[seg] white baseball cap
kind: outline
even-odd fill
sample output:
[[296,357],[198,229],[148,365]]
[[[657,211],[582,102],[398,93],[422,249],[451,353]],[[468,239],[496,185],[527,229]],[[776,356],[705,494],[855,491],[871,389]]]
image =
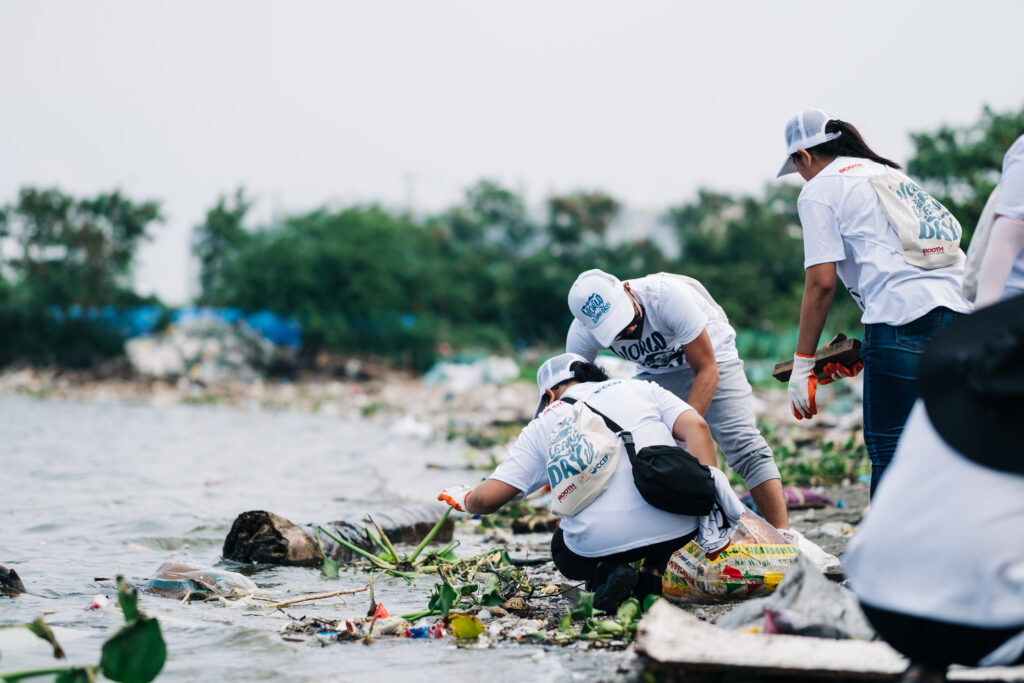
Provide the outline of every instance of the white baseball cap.
[[790,119],[786,124],[785,133],[787,148],[787,158],[776,177],[780,177],[798,171],[790,155],[801,149],[807,149],[842,136],[840,131],[829,133],[825,133],[825,127],[828,121],[838,118],[820,109],[805,109]]
[[539,367],[537,374],[537,381],[539,393],[539,402],[534,417],[539,415],[544,406],[545,391],[567,380],[572,379],[576,376],[570,367],[576,361],[588,362],[584,357],[573,353],[565,353],[549,359]]
[[622,282],[616,277],[598,269],[591,269],[580,274],[572,286],[568,295],[568,305],[574,317],[586,328],[590,331],[602,347],[608,347],[621,332],[633,320],[635,313],[632,301],[626,292]]

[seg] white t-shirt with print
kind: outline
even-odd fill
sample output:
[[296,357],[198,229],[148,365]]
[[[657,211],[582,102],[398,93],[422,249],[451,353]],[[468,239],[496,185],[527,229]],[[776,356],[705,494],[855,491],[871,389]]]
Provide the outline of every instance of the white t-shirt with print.
[[[668,274],[657,274],[627,281],[643,309],[644,317],[640,339],[613,341],[609,349],[618,356],[637,364],[637,372],[663,373],[690,367],[681,348],[696,339],[703,330],[707,329],[717,362],[721,363],[739,358],[735,345],[735,331],[720,310],[685,282]],[[590,331],[575,319],[567,334],[566,351],[580,355],[592,361],[603,348]]]
[[943,306],[958,312],[969,312],[972,306],[961,296],[964,262],[927,270],[910,264],[902,257],[902,246],[895,229],[890,223],[869,179],[871,175],[889,171],[888,167],[863,158],[838,157],[804,186],[799,197],[797,207],[804,234],[805,268],[835,261],[838,275],[864,313],[860,321],[865,324],[884,323],[895,326],[912,322],[936,307]]
[[871,606],[918,617],[978,627],[1005,628],[1024,625],[1024,476],[989,469],[960,455],[936,433],[922,401],[918,401],[909,417],[894,458],[872,500],[871,507],[843,555],[843,567],[858,597]]
[[[1010,148],[1004,157],[999,193],[995,209],[995,214],[1019,220],[1024,220],[1024,134]],[[1003,291],[1003,298],[1007,299],[1024,293],[1024,252],[1017,256]]]
[[[640,495],[633,481],[632,468],[624,447],[620,444],[618,463],[607,488],[589,505],[574,516],[564,518],[560,524],[566,545],[572,552],[585,557],[600,557],[681,537],[697,529],[697,517],[673,514],[651,506]],[[637,451],[648,445],[676,445],[671,429],[679,415],[692,408],[674,395],[652,382],[636,380],[610,380],[605,382],[571,385],[564,395],[586,402],[632,433]],[[547,464],[549,439],[558,421],[571,410],[570,404],[557,400],[527,425],[510,448],[507,458],[490,477],[521,490],[518,500],[548,483]]]

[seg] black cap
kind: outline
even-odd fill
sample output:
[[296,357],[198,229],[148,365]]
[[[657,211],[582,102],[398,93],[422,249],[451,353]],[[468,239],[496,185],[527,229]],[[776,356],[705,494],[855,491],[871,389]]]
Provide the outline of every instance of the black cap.
[[991,468],[1013,473],[1024,474],[1024,346],[1024,295],[996,304],[955,320],[933,338],[921,360],[919,373],[921,394],[930,420],[941,437],[956,450],[971,460]]

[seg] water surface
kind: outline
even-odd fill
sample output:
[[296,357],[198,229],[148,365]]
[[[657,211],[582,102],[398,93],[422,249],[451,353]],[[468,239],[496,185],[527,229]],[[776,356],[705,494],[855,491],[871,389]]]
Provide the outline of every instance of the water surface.
[[[221,562],[222,542],[239,512],[265,508],[298,523],[333,520],[392,505],[433,500],[440,488],[477,477],[476,473],[426,469],[426,462],[457,464],[465,446],[440,440],[423,440],[394,434],[384,419],[354,420],[294,413],[184,406],[161,408],[144,405],[42,401],[18,397],[0,397],[0,564],[17,569],[30,593],[16,598],[0,598],[0,624],[23,623],[42,615],[55,628],[72,664],[97,664],[102,641],[123,622],[119,610],[86,611],[95,594],[116,595],[110,578],[120,573],[139,586],[173,553],[183,554],[201,565],[243,570],[262,588],[285,598],[364,585],[368,576],[351,570],[332,582],[309,568],[241,567]],[[160,620],[168,646],[168,661],[158,681],[472,680],[486,673],[487,679],[560,681],[615,677],[617,667],[629,664],[629,655],[511,644],[484,651],[456,648],[450,640],[378,640],[374,645],[342,644],[320,647],[283,641],[279,633],[293,615],[333,619],[366,615],[366,594],[285,608],[286,613],[212,603],[185,604],[143,593],[140,607]],[[57,665],[44,642],[20,630],[0,630],[0,672]],[[378,581],[377,598],[395,614],[424,608],[433,580],[427,578],[410,588],[396,578]]]

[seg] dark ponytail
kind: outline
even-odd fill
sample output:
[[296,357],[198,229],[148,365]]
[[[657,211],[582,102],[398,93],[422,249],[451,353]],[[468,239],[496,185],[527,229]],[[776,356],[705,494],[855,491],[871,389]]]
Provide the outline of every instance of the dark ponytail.
[[842,132],[840,136],[834,139],[809,148],[808,151],[817,156],[828,157],[846,156],[850,157],[863,158],[897,169],[902,169],[900,165],[893,161],[876,154],[867,144],[856,128],[852,124],[836,119],[827,121],[825,128],[826,133]]
[[579,361],[575,361],[570,364],[569,368],[574,374],[573,378],[564,380],[551,387],[552,390],[556,389],[569,382],[583,383],[590,382],[601,382],[609,380],[609,377],[603,369],[592,362]]

